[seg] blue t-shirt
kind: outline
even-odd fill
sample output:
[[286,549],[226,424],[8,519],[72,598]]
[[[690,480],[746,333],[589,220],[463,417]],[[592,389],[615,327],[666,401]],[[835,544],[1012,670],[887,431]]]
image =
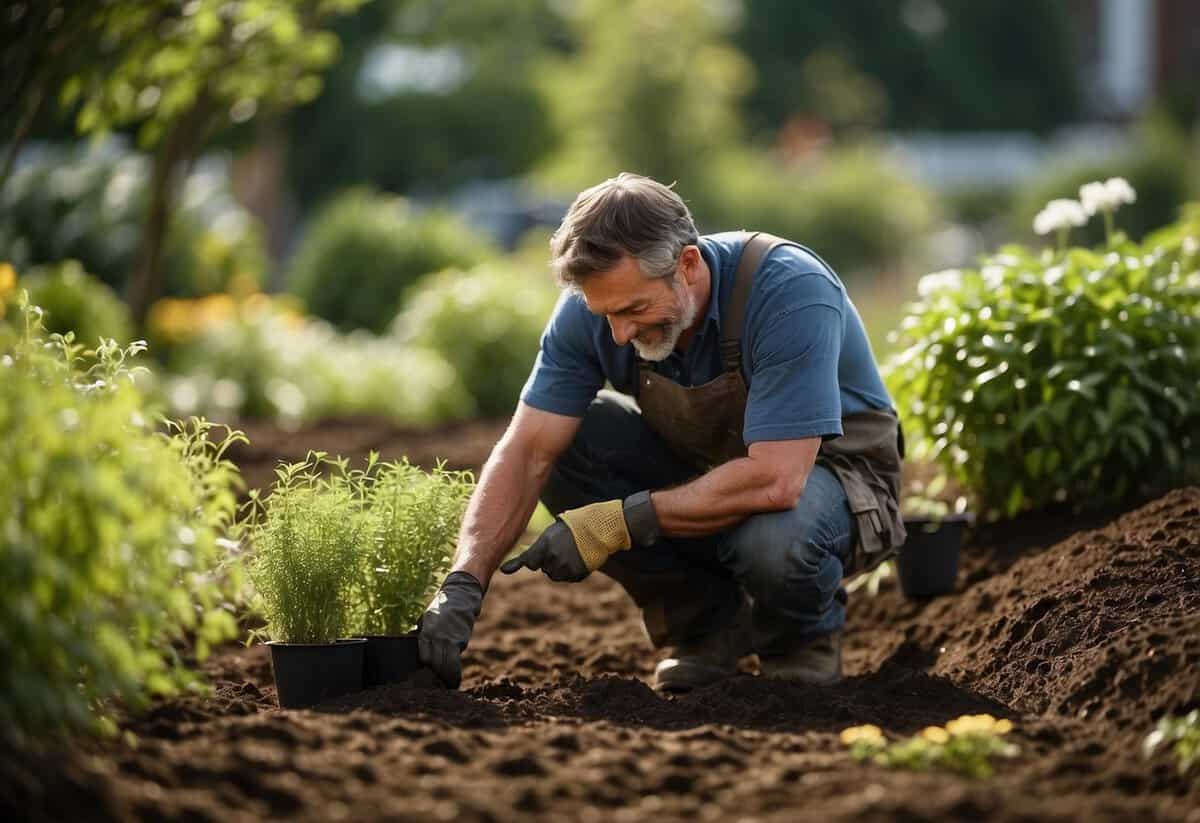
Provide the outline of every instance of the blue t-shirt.
[[[871,409],[895,409],[878,372],[862,322],[839,277],[815,254],[800,245],[780,245],[767,256],[755,276],[743,324],[742,365],[749,391],[743,430],[743,442],[840,437],[843,416]],[[534,408],[580,418],[606,380],[619,392],[634,395],[638,359],[632,345],[617,346],[605,317],[591,314],[581,296],[564,291],[541,338],[540,350],[520,399]],[[722,323],[731,302],[738,259],[744,236],[740,231],[702,236],[697,244],[712,274],[712,290],[707,313],[686,352],[675,351],[664,361],[651,364],[655,371],[682,385],[692,387],[714,380],[722,371],[719,344]]]

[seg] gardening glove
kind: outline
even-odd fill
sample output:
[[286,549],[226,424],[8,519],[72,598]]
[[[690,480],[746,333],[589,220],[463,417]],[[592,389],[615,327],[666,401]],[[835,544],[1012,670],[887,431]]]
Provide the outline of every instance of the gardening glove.
[[649,491],[642,491],[625,499],[606,501],[566,511],[526,550],[501,566],[501,571],[509,575],[522,567],[542,571],[552,580],[562,582],[579,582],[600,566],[613,554],[637,546],[651,545],[658,540],[660,532],[659,523],[651,502]]
[[418,647],[421,661],[432,669],[449,689],[457,689],[461,682],[462,674],[461,654],[466,649],[482,604],[483,588],[474,576],[464,571],[456,571],[449,574],[418,623]]

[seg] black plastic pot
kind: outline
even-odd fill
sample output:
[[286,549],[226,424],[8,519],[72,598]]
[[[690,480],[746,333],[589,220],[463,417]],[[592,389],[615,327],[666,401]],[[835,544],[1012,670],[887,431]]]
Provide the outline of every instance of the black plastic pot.
[[416,631],[397,636],[385,635],[366,636],[363,670],[363,688],[372,688],[383,685],[399,683],[407,679],[421,667],[418,648]]
[[273,672],[279,705],[283,708],[305,708],[329,699],[362,690],[364,652],[367,642],[360,638],[339,640],[331,644],[298,644],[269,642]]
[[958,569],[959,557],[965,531],[973,519],[969,512],[937,518],[911,517],[904,520],[907,537],[897,556],[897,570],[902,591],[908,598],[927,598],[951,593],[954,589]]

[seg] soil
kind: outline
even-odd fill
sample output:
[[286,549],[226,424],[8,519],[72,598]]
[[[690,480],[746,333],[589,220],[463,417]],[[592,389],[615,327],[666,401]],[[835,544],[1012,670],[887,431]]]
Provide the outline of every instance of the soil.
[[[873,598],[861,591],[850,599],[844,683],[826,689],[759,678],[752,658],[738,677],[683,697],[661,698],[647,686],[655,660],[630,601],[614,583],[597,574],[580,584],[553,584],[532,573],[496,577],[468,653],[463,688],[456,693],[419,685],[383,687],[305,711],[277,710],[265,648],[228,647],[205,663],[216,693],[166,701],[125,724],[138,743],[104,742],[6,757],[0,770],[0,813],[7,819],[256,821],[261,819],[442,821],[831,820],[1200,820],[1200,774],[1182,777],[1167,754],[1145,757],[1140,745],[1160,714],[1200,707],[1200,489],[1187,487],[1130,510],[1078,518],[1055,511],[975,530],[964,554],[956,594],[919,603],[902,599],[892,579]],[[1020,754],[985,781],[854,763],[837,737],[846,726],[872,722],[900,736],[969,712],[1012,718]],[[358,436],[360,449],[406,447],[406,433],[389,430],[376,440],[334,425],[325,444],[316,430],[275,440],[320,449]],[[460,432],[490,447],[503,423],[474,425]],[[267,464],[268,447],[238,456],[248,466]],[[425,436],[424,446],[450,445],[454,430]],[[463,447],[459,467],[477,466],[480,456]]]

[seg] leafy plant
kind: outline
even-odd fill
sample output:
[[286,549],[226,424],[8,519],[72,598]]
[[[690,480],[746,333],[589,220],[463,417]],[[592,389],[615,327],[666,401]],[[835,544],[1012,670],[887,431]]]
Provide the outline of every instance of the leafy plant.
[[465,507],[473,487],[473,478],[469,472],[449,472],[440,465],[428,473],[404,460],[376,466],[377,455],[372,452],[363,478],[369,482],[368,543],[355,597],[362,610],[360,620],[362,633],[398,635],[410,631],[426,605],[434,587],[449,564]]
[[1147,757],[1152,756],[1158,750],[1169,746],[1177,759],[1180,774],[1186,774],[1200,762],[1200,710],[1193,710],[1184,716],[1167,715],[1160,718],[1154,731],[1149,734],[1144,742],[1144,751]]
[[449,269],[426,279],[413,291],[407,308],[395,319],[393,330],[403,344],[431,349],[446,357],[474,401],[474,413],[489,416],[511,414],[536,356],[540,336],[557,297],[549,276],[532,275],[507,264],[486,263],[469,270]]
[[102,337],[126,342],[131,339],[132,326],[128,310],[117,294],[105,284],[85,272],[79,262],[71,260],[54,265],[36,267],[20,279],[20,285],[29,292],[31,303],[43,309],[43,324],[48,331],[62,334],[73,332],[76,339],[89,345],[97,345]]
[[961,716],[941,726],[926,727],[918,734],[904,740],[890,741],[878,726],[866,725],[845,729],[840,736],[841,742],[850,748],[851,757],[859,761],[871,761],[880,765],[919,771],[941,768],[974,778],[986,778],[994,772],[990,761],[995,757],[1012,758],[1019,753],[1019,748],[1003,739],[1012,729],[1011,721],[986,714]]
[[1195,433],[1200,429],[1200,360],[1190,354],[1200,350],[1200,206],[1192,205],[1184,220],[1135,244],[1116,232],[1107,248],[1036,253],[1015,244],[982,261],[980,268],[926,275],[896,337],[899,352],[887,362],[884,372],[913,441],[912,457],[932,457],[993,516],[1064,499],[1079,508],[1123,499],[1148,479],[1170,483],[1197,476]]
[[249,541],[247,571],[255,593],[255,607],[266,619],[265,634],[275,641],[308,644],[331,643],[351,631],[353,609],[350,594],[368,533],[365,518],[366,505],[361,486],[343,459],[334,459],[321,452],[310,452],[304,461],[281,465],[276,471],[277,481],[265,499],[254,489],[242,512],[241,535]]
[[223,456],[226,446],[245,437],[234,431],[219,439],[212,424],[200,419],[170,424],[166,432],[155,431],[156,414],[133,384],[134,360],[145,346],[139,340],[124,347],[106,338],[93,350],[76,343],[74,333],[47,335],[40,323],[41,311],[21,292],[16,324],[0,323],[0,565],[0,659],[0,736],[16,741],[80,730],[114,730],[110,714],[115,699],[136,709],[152,697],[201,686],[179,655],[179,644],[194,632],[196,656],[203,659],[212,644],[234,635],[237,626],[227,606],[239,587],[237,574],[223,566],[222,537],[235,515],[236,470]]
[[967,507],[967,497],[958,495],[951,504],[943,497],[947,486],[946,474],[938,474],[925,483],[919,480],[914,482],[902,496],[900,502],[901,513],[904,517],[925,519],[935,523],[940,521],[952,513],[961,514],[965,512]]
[[889,560],[879,564],[868,572],[858,575],[844,586],[848,594],[853,593],[865,587],[869,596],[873,597],[877,596],[883,582],[895,576],[895,565],[893,561]]
[[334,201],[315,218],[300,246],[289,272],[289,289],[303,301],[308,310],[344,330],[363,329],[381,333],[401,307],[410,288],[421,276],[447,268],[472,266],[491,253],[470,228],[449,215],[437,213],[418,214],[409,202],[399,197],[379,195],[368,190],[354,188]]

